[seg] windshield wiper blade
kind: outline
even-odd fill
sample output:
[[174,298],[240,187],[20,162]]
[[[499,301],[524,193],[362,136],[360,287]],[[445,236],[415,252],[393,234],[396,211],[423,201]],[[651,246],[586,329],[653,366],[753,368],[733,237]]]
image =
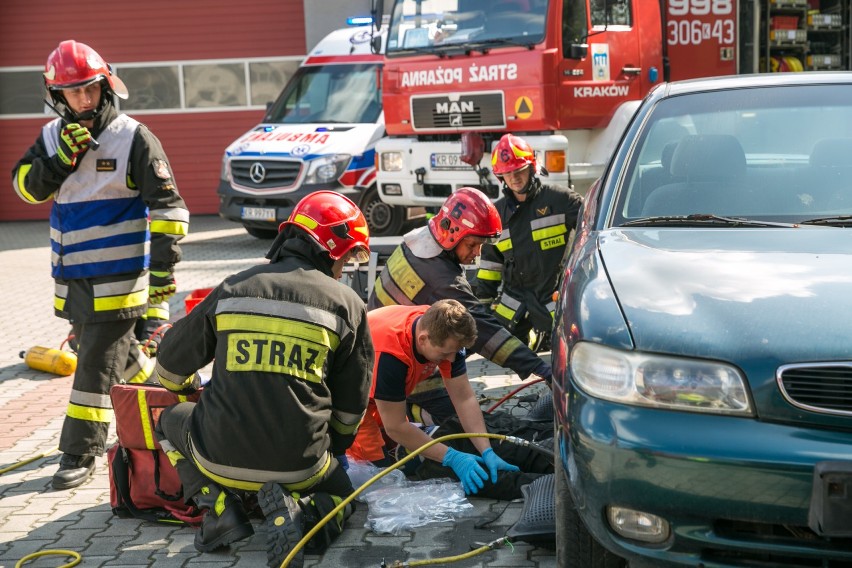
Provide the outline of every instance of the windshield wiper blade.
[[745,226],[754,227],[794,227],[790,224],[756,220],[739,217],[729,217],[712,214],[689,214],[691,215],[671,216],[656,216],[640,218],[624,222],[620,226],[677,225],[721,225],[731,227]]
[[852,215],[842,215],[838,216],[830,216],[817,218],[801,221],[801,224],[818,225],[826,225],[838,227],[852,227]]

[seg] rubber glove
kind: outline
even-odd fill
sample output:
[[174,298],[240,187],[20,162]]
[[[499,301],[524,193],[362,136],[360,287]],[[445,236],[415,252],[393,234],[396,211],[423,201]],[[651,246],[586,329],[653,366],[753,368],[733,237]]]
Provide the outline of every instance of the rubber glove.
[[465,493],[469,495],[475,494],[484,486],[484,482],[488,477],[485,471],[480,465],[485,463],[482,457],[462,452],[457,451],[449,447],[442,461],[443,465],[451,468],[461,481]]
[[176,293],[176,284],[174,276],[172,272],[161,272],[151,271],[149,278],[149,302],[155,304],[167,301]]
[[494,452],[492,448],[488,448],[483,452],[482,457],[490,473],[490,479],[492,483],[497,483],[497,471],[505,471],[509,472],[514,471],[520,471],[520,468],[505,461]]
[[76,164],[78,156],[87,150],[92,139],[92,136],[87,128],[76,123],[70,123],[63,128],[60,132],[60,138],[57,150],[57,154],[61,161],[68,167],[72,167]]

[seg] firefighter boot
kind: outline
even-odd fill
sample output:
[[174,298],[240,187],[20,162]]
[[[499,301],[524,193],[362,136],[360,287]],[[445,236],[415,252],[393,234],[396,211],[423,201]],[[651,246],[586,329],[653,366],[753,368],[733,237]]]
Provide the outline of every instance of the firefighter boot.
[[201,552],[210,552],[218,548],[252,535],[254,531],[240,500],[237,496],[227,492],[218,485],[211,483],[201,488],[200,492],[193,496],[193,500],[197,507],[204,511],[202,523],[195,535],[194,544],[196,549]]
[[93,476],[95,468],[95,456],[81,456],[70,454],[63,454],[60,460],[59,468],[52,478],[52,485],[54,489],[59,490],[74,488],[80,486]]
[[[266,532],[268,566],[275,568],[280,567],[284,560],[302,538],[302,513],[300,508],[293,498],[277,483],[267,482],[262,486],[257,495],[259,504],[265,517],[264,524]],[[287,565],[293,568],[301,568],[303,564],[303,549],[299,551]]]

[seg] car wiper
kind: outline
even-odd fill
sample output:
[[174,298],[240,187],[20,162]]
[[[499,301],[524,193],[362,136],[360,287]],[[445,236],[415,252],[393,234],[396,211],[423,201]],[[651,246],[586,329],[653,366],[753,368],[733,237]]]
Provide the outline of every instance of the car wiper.
[[803,221],[801,221],[801,224],[817,225],[825,225],[839,227],[852,227],[852,215],[841,215],[839,216],[832,216],[816,218]]
[[635,219],[622,223],[621,226],[638,226],[661,225],[677,226],[720,225],[730,227],[746,226],[753,227],[791,227],[796,226],[791,224],[756,220],[739,217],[729,217],[712,214],[689,214],[691,215],[671,216],[654,216]]

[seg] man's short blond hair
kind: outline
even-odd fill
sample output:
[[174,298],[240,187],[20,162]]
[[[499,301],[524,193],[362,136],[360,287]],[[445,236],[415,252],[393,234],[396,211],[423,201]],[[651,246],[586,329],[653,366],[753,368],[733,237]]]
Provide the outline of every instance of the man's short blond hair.
[[452,299],[444,299],[436,302],[426,310],[421,318],[422,329],[427,333],[431,342],[437,346],[443,345],[448,339],[452,338],[458,341],[461,347],[468,348],[472,347],[477,337],[476,323],[473,317],[461,303]]

